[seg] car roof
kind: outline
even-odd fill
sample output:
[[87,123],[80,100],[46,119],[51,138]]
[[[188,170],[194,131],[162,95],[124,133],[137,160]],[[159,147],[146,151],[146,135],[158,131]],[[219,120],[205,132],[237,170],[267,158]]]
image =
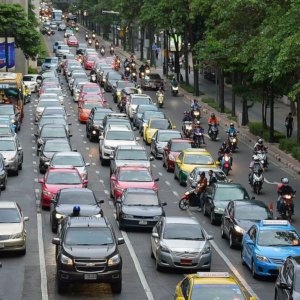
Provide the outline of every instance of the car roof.
[[10,201],[0,201],[0,209],[3,208],[16,208],[17,204],[16,206],[16,202]]
[[53,155],[58,156],[78,156],[83,157],[81,153],[80,152],[70,151],[61,151],[56,153]]
[[171,216],[167,216],[169,217],[164,217],[166,223],[175,224],[173,223],[180,224],[196,224],[202,227],[198,221],[198,220],[192,217],[183,217]]
[[0,140],[11,140],[15,141],[16,139],[16,137],[15,136],[11,136],[7,135],[8,136],[0,136]]
[[67,220],[68,227],[81,227],[85,228],[88,227],[108,227],[108,226],[106,218],[92,217],[68,217]]
[[295,230],[294,226],[293,226],[286,220],[263,220],[256,224],[255,224],[261,231],[261,229],[266,230],[275,230],[273,229],[280,230]]
[[117,167],[117,169],[122,170],[148,170],[149,172],[149,168],[145,166],[128,166],[124,165],[126,166],[121,166]]
[[227,182],[229,183],[222,182],[221,182],[214,183],[215,186],[219,188],[227,188],[232,187],[236,186],[234,187],[244,188],[241,184],[237,183]]
[[140,94],[134,93],[136,94],[131,94],[130,97],[145,98],[151,98],[149,95],[145,94]]
[[63,194],[70,193],[74,193],[74,192],[82,194],[93,194],[93,191],[87,188],[77,189],[79,188],[63,188],[65,189],[61,189],[60,192],[61,193],[65,193]]
[[158,129],[158,134],[165,133],[179,133],[180,135],[181,132],[177,130],[169,129]]
[[107,131],[128,131],[132,132],[131,128],[129,128],[127,124],[109,124],[106,130]]
[[116,151],[119,150],[141,150],[145,151],[147,150],[143,147],[145,146],[139,145],[119,145],[118,147],[117,145]]

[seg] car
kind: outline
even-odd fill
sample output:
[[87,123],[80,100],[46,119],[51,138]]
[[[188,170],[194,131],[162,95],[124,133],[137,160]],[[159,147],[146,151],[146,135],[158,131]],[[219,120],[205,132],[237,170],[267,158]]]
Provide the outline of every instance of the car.
[[[42,69],[42,71],[51,70],[57,70],[58,68],[58,58],[56,57],[46,57],[44,60],[44,61],[41,67]],[[59,45],[65,45],[63,44],[65,43],[61,44]],[[57,49],[56,47],[56,49],[55,52]]]
[[163,152],[162,157],[163,163],[163,167],[166,167],[167,172],[173,172],[175,167],[175,161],[176,159],[183,150],[187,149],[192,147],[193,141],[192,139],[178,138],[171,138],[167,143],[165,147],[163,147]]
[[95,108],[101,108],[103,107],[103,103],[99,101],[80,101],[78,105],[78,119],[80,123],[86,123],[92,109]]
[[165,214],[163,207],[168,204],[165,202],[161,202],[158,196],[157,192],[151,189],[139,188],[128,188],[123,191],[121,196],[116,201],[116,218],[118,222],[119,229],[122,230],[129,228],[152,228]]
[[65,126],[63,125],[44,124],[42,127],[39,134],[36,133],[35,135],[37,139],[37,154],[38,156],[40,152],[43,144],[45,144],[46,140],[63,139],[70,141],[71,134],[67,131]]
[[149,96],[145,94],[131,94],[128,99],[126,105],[126,111],[132,121],[135,114],[136,114],[136,110],[138,105],[152,105],[154,104],[150,96]]
[[51,201],[56,195],[59,190],[65,188],[83,188],[87,187],[88,180],[83,180],[80,175],[78,171],[75,167],[67,168],[58,168],[50,167],[47,171],[43,178],[38,179],[38,181],[41,185],[41,206],[43,209],[50,208]]
[[194,188],[197,184],[200,178],[200,174],[203,172],[205,173],[205,177],[209,180],[209,176],[208,173],[210,170],[213,171],[213,175],[219,183],[225,182],[232,182],[232,180],[227,178],[226,174],[218,167],[212,167],[204,166],[206,167],[201,166],[201,167],[195,167],[191,173],[190,172],[187,178],[187,186],[190,188]]
[[41,80],[42,82],[42,77],[38,74],[27,74],[23,76],[23,81],[25,85],[29,88],[31,92],[38,92],[38,90],[40,86]]
[[3,156],[5,160],[5,167],[9,173],[13,173],[14,175],[18,176],[19,172],[19,170],[22,170],[23,164],[23,150],[21,146],[20,142],[17,136],[16,135],[12,137],[6,136],[8,137],[0,137],[0,152]]
[[200,224],[195,218],[187,217],[162,217],[153,228],[151,238],[151,257],[155,259],[155,263],[157,271],[161,271],[163,268],[187,270],[210,270],[211,266],[212,252],[211,246],[209,240],[213,240],[213,237],[206,234],[206,233]]
[[71,123],[67,123],[67,121],[63,115],[46,115],[42,117],[41,117],[39,121],[34,124],[37,125],[37,130],[36,134],[39,135],[40,131],[43,126],[44,125],[48,124],[57,125],[64,125],[67,131],[70,133],[70,129],[69,126],[73,124]]
[[97,76],[97,81],[98,81],[101,87],[104,87],[106,80],[106,74],[111,71],[113,71],[113,70],[112,66],[109,66],[105,65],[107,66],[102,66],[100,69],[98,75],[97,73],[98,78]]
[[102,133],[103,129],[103,121],[106,115],[113,111],[109,108],[101,108],[93,107],[91,111],[89,116],[86,122],[86,136],[90,141],[99,140],[100,132],[101,131]]
[[282,267],[279,272],[275,285],[275,295],[274,300],[291,300],[289,299],[300,300],[300,295],[298,286],[298,282],[300,274],[299,275],[300,269],[300,256],[290,256],[286,258],[286,259]]
[[57,30],[57,23],[55,22],[50,22],[50,28],[54,30]]
[[64,117],[66,120],[67,118],[67,117],[71,115],[67,114],[65,109],[64,106],[59,105],[61,106],[45,107],[41,116],[41,118],[47,116],[59,115]]
[[286,220],[263,220],[258,223],[251,226],[250,228],[243,236],[241,248],[241,257],[243,264],[250,268],[253,277],[256,278],[259,276],[268,277],[278,275],[279,271],[283,265],[286,258],[292,255],[295,256],[300,256],[300,237],[294,226],[293,226]]
[[263,202],[259,200],[233,200],[228,203],[225,209],[222,217],[221,226],[221,234],[222,238],[228,238],[230,248],[239,247],[241,246],[243,235],[253,224],[258,223],[262,220],[273,219],[273,215],[268,206]]
[[148,123],[143,126],[143,140],[147,143],[145,144],[150,145],[152,138],[156,132],[157,130],[162,129],[164,130],[169,129],[175,129],[176,127],[172,125],[171,121],[168,119],[154,118],[150,118],[152,119],[149,119]]
[[71,53],[70,49],[68,45],[58,45],[57,49],[55,53],[58,58],[63,56],[63,55]]
[[13,104],[0,104],[0,117],[7,116],[9,116],[12,124],[16,125],[15,130],[16,132],[20,130],[21,126],[22,120],[21,114]]
[[95,196],[93,191],[87,188],[79,189],[67,188],[69,189],[61,189],[57,194],[55,198],[51,201],[50,212],[50,220],[52,232],[55,233],[57,232],[59,224],[64,217],[72,216],[74,207],[79,205],[80,209],[80,217],[92,217],[94,216],[99,218],[103,216],[103,211],[100,204],[105,202],[102,200],[97,200]]
[[138,138],[135,137],[133,132],[129,126],[123,125],[109,125],[107,129],[105,130],[104,134],[99,137],[99,157],[102,165],[106,165],[110,162],[110,158],[117,146],[122,145],[137,145]]
[[51,168],[71,168],[75,167],[83,180],[87,180],[88,178],[88,172],[87,167],[90,166],[90,163],[86,163],[81,153],[73,151],[62,151],[54,154],[49,164]]
[[122,287],[122,259],[119,253],[118,245],[124,244],[124,238],[117,239],[113,229],[107,218],[87,217],[66,217],[61,223],[61,228],[57,238],[53,238],[52,242],[56,247],[56,263],[57,285],[59,293],[65,293],[68,283],[88,283],[103,282],[111,284],[112,293],[116,294],[121,293]]
[[62,22],[62,24],[61,22],[58,26],[58,31],[65,31],[67,27],[66,28],[66,24]]
[[83,55],[84,50],[88,48],[87,47],[86,43],[80,43],[77,45],[76,54],[77,55]]
[[126,145],[121,145],[116,147],[116,149],[111,157],[110,166],[110,174],[114,173],[117,168],[121,166],[144,166],[148,168],[152,167],[151,166],[150,163],[154,158],[151,156],[149,156],[146,150],[143,146],[139,145],[134,145],[130,146]]
[[78,102],[78,106],[80,102],[89,101],[98,102],[100,102],[104,105],[102,106],[106,105],[106,100],[104,99],[102,94],[87,93],[83,93],[80,98]]
[[65,30],[64,37],[67,38],[70,36],[74,35],[74,33],[72,29],[68,28]]
[[[80,78],[82,79],[76,79],[73,84],[72,94],[73,96],[73,100],[74,102],[78,102],[79,100],[81,87],[86,84],[89,83],[88,79],[84,79]],[[86,97],[89,94],[85,94]],[[102,100],[102,97],[101,98]]]
[[53,155],[57,152],[68,151],[72,151],[72,148],[69,141],[66,139],[54,139],[52,140],[50,139],[45,141],[45,142],[41,147],[39,155],[39,170],[41,174],[43,174],[47,171],[49,164],[50,161]]
[[25,222],[29,220],[29,217],[24,216],[18,203],[11,201],[0,201],[0,228],[1,234],[0,251],[3,252],[7,251],[11,252],[15,251],[21,253],[22,255],[26,255],[26,235]]
[[78,41],[76,37],[74,36],[69,36],[67,41],[67,45],[70,47],[77,47],[78,45]]
[[141,79],[141,85],[142,89],[146,90],[151,89],[157,90],[161,87],[164,87],[164,81],[158,73],[151,73],[145,76],[145,77]]
[[97,55],[91,55],[87,56],[84,60],[83,65],[85,70],[91,70],[96,62],[100,59],[99,58]]
[[116,84],[117,81],[122,80],[122,75],[120,73],[113,70],[111,71],[109,71],[106,75],[106,79],[104,84],[104,88],[106,92],[111,92],[113,88],[113,85]]
[[[39,96],[40,96],[45,93],[47,92],[48,94],[52,92],[50,92],[46,90],[48,90],[53,88],[61,90],[60,85],[58,81],[54,82],[55,81],[51,82],[44,82],[46,83],[42,82],[42,83],[39,90]],[[55,80],[57,79],[55,78],[54,78]],[[55,92],[53,92],[53,93],[57,93]]]
[[7,169],[4,157],[0,152],[0,193],[1,195],[1,191],[6,189],[7,182],[7,178],[8,174],[7,173]]
[[250,298],[247,297],[244,292],[244,289],[236,279],[227,272],[198,272],[195,274],[191,274],[185,275],[184,279],[180,281],[176,287],[175,294],[175,300],[182,300],[205,299],[220,299],[253,300],[257,300],[256,297],[250,296]]
[[6,125],[10,126],[13,131],[16,132],[16,127],[14,123],[12,123],[9,115],[3,115],[1,116],[0,117],[0,125]]
[[83,70],[81,65],[79,64],[75,64],[68,66],[68,67],[66,71],[66,80],[67,80],[69,87],[72,82],[70,84],[70,81],[72,81],[72,77],[74,73],[78,73],[86,75],[85,71]]
[[139,94],[140,92],[138,86],[134,86],[136,87],[126,87],[121,90],[121,99],[123,99],[123,98],[127,100],[128,100],[131,94]]
[[158,111],[150,110],[152,111],[147,111],[143,112],[139,121],[139,131],[141,136],[143,136],[144,127],[148,124],[148,122],[151,118],[156,119],[167,119],[167,117],[165,113],[161,111],[156,110]]
[[57,49],[58,45],[65,45],[65,42],[63,41],[55,41],[53,45],[53,53],[55,53]]
[[[127,115],[128,114],[122,113],[110,112],[112,113],[107,114],[103,120],[103,129],[105,130],[106,127],[110,124],[111,124],[110,121],[127,121],[122,124],[130,124],[130,121]],[[130,126],[131,128],[131,125]]]
[[78,82],[87,83],[89,82],[87,75],[81,71],[75,70],[71,76],[71,77],[68,83],[69,84],[69,88],[71,92],[72,97],[73,96],[74,90],[74,84],[75,86]]
[[45,108],[46,107],[59,107],[61,105],[60,101],[56,98],[49,98],[45,100],[40,100],[38,103],[36,107],[35,116],[35,122],[38,122],[40,119],[42,115]]
[[138,128],[139,129],[142,125],[142,119],[141,119],[144,112],[149,111],[158,111],[158,107],[155,105],[149,105],[141,104],[143,105],[138,105],[136,109],[136,112],[133,117],[133,122],[134,126]]
[[121,93],[122,89],[127,88],[125,87],[130,87],[135,88],[135,83],[129,81],[119,80],[117,81],[112,86],[112,94],[114,102],[116,103],[120,102],[122,98],[121,95],[122,95]]
[[183,137],[180,131],[174,130],[157,130],[153,136],[151,140],[150,149],[151,152],[155,158],[161,158],[163,157],[164,147],[166,147],[170,139],[174,139],[175,138],[179,139]]
[[9,125],[7,124],[3,125],[5,124],[0,124],[0,137],[7,136],[15,136],[16,134],[15,130]]
[[42,81],[44,81],[44,79],[49,78],[58,78],[58,74],[56,69],[48,69],[50,70],[46,70],[42,71],[41,75],[42,77]]
[[98,95],[103,98],[103,93],[99,85],[95,83],[85,83],[81,88],[79,97],[78,101],[80,101],[84,96],[88,94],[91,95]]
[[179,180],[180,185],[186,186],[187,179],[190,172],[196,167],[203,166],[213,168],[219,166],[214,160],[209,152],[205,149],[194,148],[190,148],[182,151],[175,160],[174,174],[174,178]]
[[45,93],[54,94],[56,94],[58,98],[61,103],[63,102],[64,98],[66,95],[66,93],[63,93],[60,87],[50,86],[49,86],[44,89]]
[[121,195],[123,191],[127,188],[141,188],[152,189],[157,192],[158,188],[157,182],[160,178],[153,178],[153,177],[149,169],[150,168],[138,166],[122,166],[117,168],[115,172],[111,175],[110,182],[110,193],[111,197],[117,200]]
[[209,187],[206,191],[203,196],[203,214],[206,216],[210,216],[210,220],[211,224],[220,224],[223,216],[225,207],[228,205],[229,201],[234,200],[249,200],[250,196],[246,190],[241,184],[235,183],[215,183]]

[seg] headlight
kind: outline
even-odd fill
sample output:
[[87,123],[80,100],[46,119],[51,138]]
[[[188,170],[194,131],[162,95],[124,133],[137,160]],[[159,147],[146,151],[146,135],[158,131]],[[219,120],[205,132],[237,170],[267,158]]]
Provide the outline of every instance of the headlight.
[[102,78],[104,79],[101,81],[106,82],[106,78]]
[[57,213],[55,215],[56,219],[62,219],[66,216],[65,215]]
[[236,139],[234,137],[232,141],[235,143],[236,141]]
[[92,134],[96,134],[97,133],[94,129],[92,132]]
[[161,218],[161,216],[154,216],[154,218],[152,219],[156,220],[160,220]]
[[[128,219],[132,219],[135,217],[133,215],[125,214],[123,214],[122,217]],[[122,191],[123,191],[123,190],[122,189]]]
[[108,266],[112,266],[120,263],[120,258],[119,254],[117,254],[115,255],[108,260]]
[[16,233],[10,236],[10,239],[19,239],[23,237],[23,232],[18,232],[20,233]]
[[160,245],[160,248],[161,252],[170,253],[169,249],[164,245]]
[[116,92],[117,95],[121,95],[121,92],[119,91]]
[[104,148],[110,150],[114,150],[114,148],[110,146],[106,146],[105,144]]
[[174,161],[175,161],[175,157],[171,154],[169,156],[169,160]]
[[210,246],[205,246],[203,250],[202,249],[202,254],[208,254],[212,251],[211,250]]
[[55,194],[50,192],[46,190],[43,190],[42,192],[45,196],[54,197],[55,195]]
[[16,120],[15,119],[11,119],[11,123],[14,123],[12,124],[16,123]]
[[215,213],[219,213],[223,214],[224,210],[223,208],[219,208],[215,207],[214,210]]
[[62,254],[61,253],[60,259],[61,263],[67,265],[73,265],[73,263],[72,259]]
[[269,261],[267,257],[256,254],[256,256],[257,260],[265,262],[269,262]]
[[239,226],[235,225],[234,226],[235,231],[239,233],[244,234],[245,230]]

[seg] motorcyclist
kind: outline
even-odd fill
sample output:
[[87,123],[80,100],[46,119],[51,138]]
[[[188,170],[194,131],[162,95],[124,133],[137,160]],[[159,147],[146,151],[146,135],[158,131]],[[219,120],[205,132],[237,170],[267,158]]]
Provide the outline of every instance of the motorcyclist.
[[278,184],[277,187],[278,198],[277,203],[277,211],[281,213],[284,208],[284,202],[282,198],[283,195],[290,195],[292,196],[291,201],[291,206],[293,214],[294,214],[294,204],[292,199],[295,192],[291,186],[289,184],[289,179],[285,177],[283,178],[281,178],[281,183]]
[[184,118],[183,116],[182,122],[189,122],[190,121],[191,123],[192,119],[192,118],[189,112],[187,111],[184,112]]
[[198,180],[197,186],[195,190],[195,191],[198,195],[199,199],[199,211],[201,211],[203,206],[203,196],[206,190],[208,183],[207,179],[205,175],[205,172],[202,172],[200,175],[199,182]]
[[125,69],[128,65],[129,67],[130,62],[129,62],[128,58],[125,58],[125,60],[123,64],[123,65]]
[[96,39],[95,42],[95,46],[96,50],[98,50],[100,45],[100,43],[98,39]]
[[144,64],[142,64],[139,69],[139,77],[142,78],[142,74],[143,72],[145,76],[145,69],[146,69]]
[[119,103],[118,106],[121,113],[126,113],[126,104],[127,102],[126,97],[123,97]]
[[193,139],[195,144],[196,142],[196,133],[200,133],[199,132],[203,134],[201,135],[203,144],[205,144],[204,135],[204,130],[200,123],[200,121],[197,121],[194,126],[193,133]]
[[227,132],[228,134],[228,136],[236,136],[237,134],[237,130],[235,128],[233,123],[230,123],[230,126]]
[[227,150],[231,151],[230,150],[227,145],[226,141],[224,141],[219,149],[218,153],[219,157],[218,155],[218,161],[221,162],[223,157],[226,152],[226,150]]
[[255,153],[259,151],[265,152],[267,151],[267,147],[263,144],[263,139],[259,138],[254,146],[254,151]]
[[177,87],[178,86],[178,82],[175,77],[174,75],[171,81],[171,85],[174,87]]
[[208,120],[208,132],[210,131],[212,126],[215,125],[217,128],[217,133],[218,131],[219,120],[216,117],[214,113],[211,113],[211,115],[209,119]]
[[199,104],[197,99],[194,99],[191,105],[191,109],[194,110],[200,110],[201,109],[201,105]]
[[253,178],[253,174],[255,170],[260,169],[261,169],[262,172],[264,170],[263,166],[260,161],[257,155],[253,155],[252,158],[252,160],[249,166],[249,168],[250,172],[248,176],[249,180],[249,183],[252,184]]
[[164,94],[164,91],[162,87],[159,87],[159,88],[156,93],[156,97],[157,97],[161,94],[165,95]]

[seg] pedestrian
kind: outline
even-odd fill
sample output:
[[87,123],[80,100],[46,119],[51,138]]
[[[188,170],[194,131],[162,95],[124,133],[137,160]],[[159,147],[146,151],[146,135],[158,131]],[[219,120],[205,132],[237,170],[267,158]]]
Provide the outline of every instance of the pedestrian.
[[199,203],[199,206],[198,210],[201,211],[203,206],[203,200],[204,194],[206,190],[208,183],[207,179],[205,175],[205,172],[203,172],[200,174],[200,178],[199,180],[196,188],[196,192],[198,193],[199,200],[198,205]]
[[217,183],[217,180],[213,171],[214,170],[209,170],[208,173],[208,185],[210,186],[215,183]]
[[156,58],[157,61],[159,54],[159,48],[156,48],[155,52]]
[[291,111],[287,116],[285,120],[285,124],[287,131],[287,138],[290,138],[292,136],[293,126],[293,119]]

